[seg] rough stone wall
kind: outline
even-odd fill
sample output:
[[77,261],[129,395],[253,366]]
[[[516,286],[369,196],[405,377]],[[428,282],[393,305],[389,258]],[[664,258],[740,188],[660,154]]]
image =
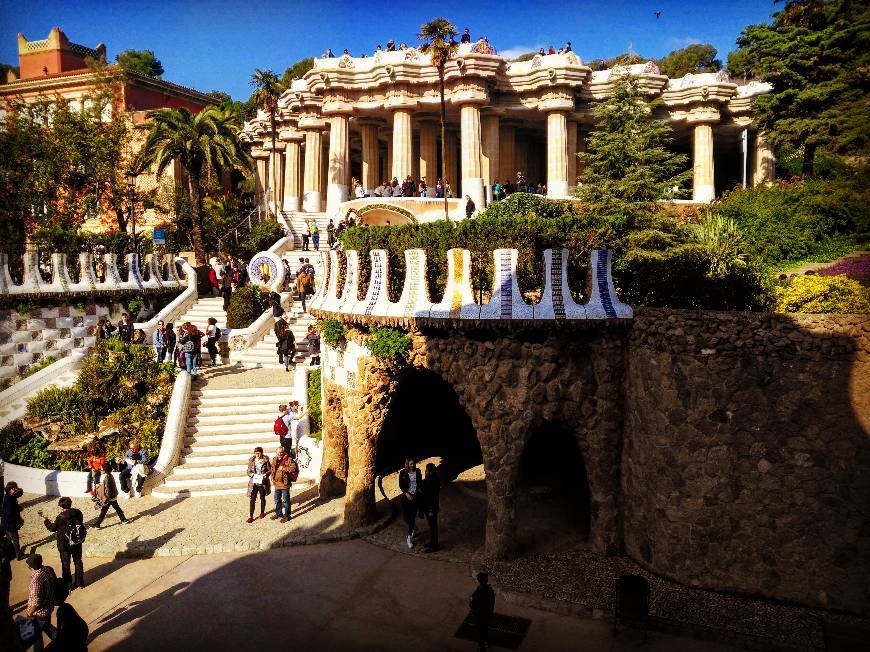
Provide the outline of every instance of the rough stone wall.
[[323,411],[323,456],[321,468],[321,476],[319,492],[321,496],[336,496],[345,494],[347,480],[348,466],[348,435],[344,420],[342,397],[344,389],[327,380],[323,380],[324,385],[325,405]]
[[870,321],[866,316],[797,316],[638,309],[629,346],[626,382],[626,415],[622,469],[624,542],[627,553],[655,571],[688,584],[749,593],[856,612],[870,612],[870,525],[867,518],[870,496]]

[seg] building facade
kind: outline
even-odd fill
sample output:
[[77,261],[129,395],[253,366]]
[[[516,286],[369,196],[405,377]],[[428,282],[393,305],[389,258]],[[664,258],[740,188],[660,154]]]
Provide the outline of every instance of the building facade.
[[[486,206],[488,190],[495,182],[515,181],[518,171],[532,184],[545,184],[548,197],[568,197],[583,169],[578,157],[595,122],[595,104],[607,98],[617,78],[628,73],[636,77],[649,97],[663,100],[657,113],[673,126],[676,150],[688,153],[694,173],[692,201],[709,202],[719,193],[741,183],[758,184],[773,177],[773,153],[755,127],[751,109],[752,97],[770,89],[757,81],[743,86],[732,83],[725,72],[696,74],[673,80],[661,74],[654,62],[593,72],[574,52],[535,56],[530,61],[510,62],[499,56],[486,40],[462,45],[447,65],[445,85],[447,108],[446,157],[442,162],[439,120],[440,103],[438,73],[427,54],[415,48],[373,54],[315,59],[314,68],[284,92],[279,101],[278,130],[273,148],[268,116],[262,113],[243,127],[257,162],[258,190],[288,212],[322,212],[338,217],[349,198],[352,177],[357,179],[368,194],[386,179],[425,178],[430,188],[441,175],[450,181],[455,197],[470,196],[478,207]],[[387,201],[422,220],[433,213],[430,201],[418,198]],[[371,223],[408,221],[400,212],[384,209]],[[349,204],[356,208],[378,197]]]

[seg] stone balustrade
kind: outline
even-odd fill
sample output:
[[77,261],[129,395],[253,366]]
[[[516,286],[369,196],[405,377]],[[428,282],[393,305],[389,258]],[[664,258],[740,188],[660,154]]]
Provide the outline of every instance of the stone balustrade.
[[365,298],[359,299],[360,268],[358,251],[346,251],[346,267],[341,295],[337,294],[338,284],[339,254],[335,251],[329,252],[329,265],[321,252],[323,264],[327,269],[326,278],[309,303],[309,311],[319,316],[378,318],[405,322],[416,319],[493,321],[592,320],[630,319],[634,316],[631,307],[619,301],[612,280],[610,250],[596,249],[591,252],[589,292],[585,303],[577,303],[569,292],[567,273],[568,249],[549,249],[544,251],[544,286],[540,302],[531,305],[524,301],[517,280],[518,251],[514,249],[500,249],[493,252],[495,267],[492,295],[488,302],[481,304],[475,300],[471,280],[471,253],[464,249],[448,250],[448,270],[446,287],[440,302],[430,300],[426,275],[426,252],[421,249],[405,250],[405,278],[399,302],[390,302],[388,292],[389,264],[386,250],[370,251],[371,273]]
[[51,276],[47,280],[39,269],[38,256],[34,251],[22,255],[23,268],[22,283],[15,284],[9,272],[8,254],[0,254],[0,296],[20,297],[25,298],[87,296],[134,292],[149,293],[179,290],[188,283],[180,277],[175,265],[175,255],[169,254],[159,257],[149,253],[145,258],[144,265],[140,267],[138,255],[134,253],[126,254],[127,278],[123,279],[119,271],[116,254],[105,254],[103,258],[104,272],[102,281],[98,276],[95,269],[93,257],[90,253],[79,253],[77,269],[71,267],[65,253],[51,253]]

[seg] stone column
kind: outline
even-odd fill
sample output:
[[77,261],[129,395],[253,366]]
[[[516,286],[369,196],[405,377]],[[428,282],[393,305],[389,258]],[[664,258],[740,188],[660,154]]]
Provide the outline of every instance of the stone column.
[[385,170],[384,177],[385,180],[391,181],[393,177],[392,155],[393,149],[392,131],[388,131],[385,133],[386,143]]
[[[583,154],[586,152],[587,148],[586,138],[587,134],[582,124],[578,124],[577,143],[577,154]],[[586,166],[585,162],[578,156],[576,159],[576,175],[578,178],[578,184],[580,183],[579,178],[583,176]]]
[[407,109],[398,109],[394,111],[393,120],[392,159],[392,175],[398,178],[400,184],[413,170],[412,162],[413,152],[411,111]]
[[331,214],[337,211],[340,204],[348,200],[349,188],[349,142],[348,123],[349,119],[347,115],[339,114],[329,116],[330,133],[328,163],[327,213]]
[[499,164],[500,144],[499,139],[500,131],[499,127],[500,119],[498,115],[484,115],[482,122],[482,148],[481,152],[482,158],[482,176],[487,186],[491,186],[499,176]]
[[379,127],[378,123],[372,122],[361,122],[360,127],[362,146],[362,159],[361,182],[365,191],[368,193],[374,190],[380,183],[384,179],[380,179],[379,160],[379,148],[378,131]]
[[562,197],[567,196],[568,183],[567,136],[566,114],[561,111],[553,111],[547,114],[547,193],[549,197]]
[[574,119],[567,120],[567,153],[568,173],[567,178],[569,188],[577,185],[577,136],[578,124]]
[[499,159],[498,176],[499,182],[503,184],[508,179],[514,180],[516,171],[515,164],[516,140],[516,130],[514,126],[510,125],[502,125],[499,129]]
[[774,153],[763,134],[757,132],[755,138],[754,167],[752,181],[753,185],[767,184],[773,181],[775,177],[775,158]]
[[435,182],[438,177],[437,160],[437,135],[438,127],[435,123],[429,122],[422,122],[420,126],[420,178],[425,177],[428,185],[432,190],[432,196],[434,196],[434,190]]
[[485,199],[481,163],[481,136],[480,109],[477,105],[466,104],[461,106],[460,114],[461,122],[461,151],[462,197],[469,195],[479,211],[485,207]]
[[457,137],[455,132],[446,130],[446,157],[443,163],[443,169],[442,176],[449,181],[454,192],[454,196],[459,196],[459,184],[457,174],[457,162],[456,158],[457,146]]
[[305,130],[305,158],[303,192],[303,211],[308,212],[321,212],[322,178],[322,134],[319,127]]
[[285,145],[284,168],[283,201],[283,210],[295,212],[300,210],[300,186],[299,182],[300,174],[300,146],[301,134],[292,140],[288,140]]
[[708,123],[694,125],[693,146],[693,201],[708,203],[715,198],[714,174],[713,141],[713,134],[712,125]]
[[253,148],[251,154],[255,159],[256,163],[255,176],[255,197],[258,204],[264,201],[265,196],[268,167],[267,161],[268,157],[268,153],[258,148]]

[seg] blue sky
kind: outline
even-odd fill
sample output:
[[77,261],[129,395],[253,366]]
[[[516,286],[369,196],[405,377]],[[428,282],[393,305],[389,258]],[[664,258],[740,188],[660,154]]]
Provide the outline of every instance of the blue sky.
[[44,38],[53,26],[60,26],[72,41],[91,47],[105,42],[110,60],[123,49],[152,49],[165,66],[165,79],[204,91],[223,90],[242,100],[250,95],[248,80],[254,68],[271,68],[279,73],[303,56],[318,56],[328,47],[339,53],[346,46],[355,56],[393,38],[413,43],[420,24],[439,14],[452,20],[459,29],[469,26],[474,36],[486,35],[499,51],[516,54],[552,44],[557,48],[567,40],[584,60],[613,56],[629,49],[654,58],[693,42],[711,42],[723,60],[735,46],[735,39],[745,25],[766,21],[777,8],[771,0],[725,0],[718,2],[683,0],[620,0],[557,2],[530,0],[473,3],[448,0],[431,4],[436,10],[414,1],[385,3],[248,0],[223,0],[170,2],[162,0],[0,0],[0,62],[17,64],[17,32],[32,40]]

